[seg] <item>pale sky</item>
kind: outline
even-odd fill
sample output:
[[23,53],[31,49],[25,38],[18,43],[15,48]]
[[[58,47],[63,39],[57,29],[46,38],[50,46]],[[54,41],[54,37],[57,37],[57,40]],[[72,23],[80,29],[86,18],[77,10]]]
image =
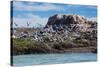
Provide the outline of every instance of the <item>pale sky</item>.
[[[97,20],[97,8],[96,6],[84,5],[79,5],[65,4],[49,3],[36,2],[32,2],[18,1],[13,1],[12,11],[13,13],[12,19],[13,17],[13,23],[19,24],[18,25],[18,27],[25,27],[27,26],[27,22],[30,23],[30,27],[39,27],[37,26],[41,25],[45,26],[47,22],[49,17],[55,14],[75,14],[83,16],[90,20]],[[15,27],[16,27],[14,24],[12,25]]]

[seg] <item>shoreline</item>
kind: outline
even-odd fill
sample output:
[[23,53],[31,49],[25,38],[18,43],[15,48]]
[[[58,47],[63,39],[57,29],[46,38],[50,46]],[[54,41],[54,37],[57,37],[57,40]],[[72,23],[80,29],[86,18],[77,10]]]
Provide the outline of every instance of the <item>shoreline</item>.
[[16,54],[11,55],[13,56],[22,55],[35,54],[56,54],[69,53],[93,53],[97,54],[97,49],[94,47],[80,47],[82,48],[78,47],[80,48],[70,48],[62,50],[52,50],[51,52],[51,50],[47,52],[41,52],[37,53],[39,52],[29,53],[23,53],[23,52],[19,54],[18,53]]

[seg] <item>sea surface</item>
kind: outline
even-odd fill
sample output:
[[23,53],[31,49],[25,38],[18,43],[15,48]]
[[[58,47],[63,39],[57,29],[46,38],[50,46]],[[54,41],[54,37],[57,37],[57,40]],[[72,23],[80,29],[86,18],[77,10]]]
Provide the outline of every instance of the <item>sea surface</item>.
[[13,66],[16,67],[30,66],[33,65],[44,65],[53,64],[57,64],[72,63],[83,62],[96,61],[97,59],[97,54],[93,53],[65,53],[61,54],[36,54],[22,55],[13,56],[12,62],[13,60]]

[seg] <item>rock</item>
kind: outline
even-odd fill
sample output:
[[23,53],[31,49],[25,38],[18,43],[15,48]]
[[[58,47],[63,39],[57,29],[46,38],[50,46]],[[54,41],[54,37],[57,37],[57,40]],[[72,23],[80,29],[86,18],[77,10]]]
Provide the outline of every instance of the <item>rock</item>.
[[[64,30],[78,32],[86,32],[91,26],[95,26],[96,25],[96,21],[95,23],[92,23],[92,21],[88,21],[85,17],[77,15],[67,15],[61,14],[58,14],[54,15],[49,18],[47,23],[45,27],[43,28],[51,28],[52,26],[53,30],[58,31]],[[88,23],[91,22],[90,24]]]

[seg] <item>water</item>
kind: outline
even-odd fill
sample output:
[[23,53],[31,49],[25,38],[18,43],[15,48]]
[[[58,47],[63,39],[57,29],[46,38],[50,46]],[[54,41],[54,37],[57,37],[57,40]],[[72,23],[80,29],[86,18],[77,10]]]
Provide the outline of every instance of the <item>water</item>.
[[50,64],[61,64],[66,63],[81,62],[92,61],[96,61],[97,59],[97,54],[91,53],[65,53],[63,54],[39,54],[25,55],[13,56],[13,64],[15,67],[18,66],[22,66],[37,65],[42,65],[47,64],[45,65]]

